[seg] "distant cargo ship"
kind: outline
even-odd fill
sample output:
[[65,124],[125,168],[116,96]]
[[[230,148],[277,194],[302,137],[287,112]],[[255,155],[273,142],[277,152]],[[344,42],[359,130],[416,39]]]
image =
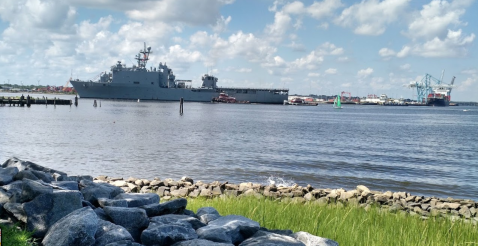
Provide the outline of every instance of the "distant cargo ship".
[[289,89],[246,88],[224,87],[218,87],[217,84],[218,79],[211,75],[205,74],[202,78],[202,86],[198,88],[193,88],[191,84],[192,80],[176,80],[172,70],[165,64],[159,63],[158,68],[147,69],[146,66],[151,51],[151,47],[146,48],[146,44],[135,58],[138,64],[128,67],[119,61],[111,67],[110,72],[105,72],[100,75],[98,81],[93,81],[69,80],[81,98],[90,98],[148,100],[176,101],[183,97],[185,101],[209,102],[214,98],[218,98],[221,93],[225,93],[239,101],[246,101],[252,103],[281,104],[288,98]]
[[452,87],[454,83],[455,77],[453,77],[450,85],[441,84],[436,86],[433,88],[432,93],[429,94],[427,100],[427,105],[432,106],[449,106],[450,104],[451,93]]

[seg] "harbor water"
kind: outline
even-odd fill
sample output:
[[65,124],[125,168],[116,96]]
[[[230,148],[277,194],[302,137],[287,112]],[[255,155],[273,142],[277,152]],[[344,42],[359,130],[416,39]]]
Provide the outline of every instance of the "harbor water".
[[[478,200],[478,107],[398,107],[345,105],[341,110],[333,109],[331,105],[308,107],[276,105],[222,104],[184,102],[184,115],[179,115],[179,102],[167,102],[100,100],[97,107],[93,107],[94,99],[80,99],[78,107],[73,106],[33,105],[29,107],[0,107],[0,162],[15,157],[66,172],[71,175],[105,175],[114,177],[161,178],[179,179],[183,176],[207,182],[217,181],[234,183],[249,182],[264,183],[269,177],[282,178],[304,186],[309,184],[317,188],[337,188],[352,189],[360,184],[379,191],[405,191],[417,195],[460,198]],[[49,95],[69,100],[75,96]]]

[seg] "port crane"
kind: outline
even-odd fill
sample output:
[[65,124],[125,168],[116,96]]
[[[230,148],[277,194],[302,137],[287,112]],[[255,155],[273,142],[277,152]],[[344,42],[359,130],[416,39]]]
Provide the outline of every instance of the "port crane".
[[450,84],[443,83],[444,69],[442,73],[441,79],[434,78],[433,76],[427,73],[420,81],[413,81],[408,84],[408,88],[417,89],[417,102],[422,103],[427,103],[429,97],[435,97],[436,94],[445,94],[450,101],[450,95],[451,91],[454,86],[455,76],[453,77]]

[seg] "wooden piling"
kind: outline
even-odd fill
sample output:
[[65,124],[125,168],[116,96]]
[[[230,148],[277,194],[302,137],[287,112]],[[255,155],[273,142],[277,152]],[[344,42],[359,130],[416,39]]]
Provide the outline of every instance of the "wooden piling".
[[181,96],[180,101],[180,115],[184,114],[183,113],[183,104],[184,100]]

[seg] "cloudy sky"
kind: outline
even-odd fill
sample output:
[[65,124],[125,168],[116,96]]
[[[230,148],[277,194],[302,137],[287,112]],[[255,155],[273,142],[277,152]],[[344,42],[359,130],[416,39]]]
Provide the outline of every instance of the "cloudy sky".
[[0,0],[0,83],[56,85],[64,85],[72,73],[75,79],[92,79],[118,61],[131,66],[138,51],[143,48],[143,41],[153,48],[149,66],[155,66],[164,61],[172,68],[178,79],[193,79],[193,86],[200,86],[202,74],[209,72],[219,77],[219,86],[264,87],[290,88],[290,94],[335,94],[346,91],[358,96],[385,93],[392,97],[413,98],[416,92],[404,86],[428,73],[439,79],[444,69],[444,81],[448,83],[456,75],[452,100],[462,101],[469,100],[478,101],[478,56],[476,36],[478,32],[478,3],[474,0],[364,0],[360,1],[338,0],[296,1],[268,0],[18,0]]

